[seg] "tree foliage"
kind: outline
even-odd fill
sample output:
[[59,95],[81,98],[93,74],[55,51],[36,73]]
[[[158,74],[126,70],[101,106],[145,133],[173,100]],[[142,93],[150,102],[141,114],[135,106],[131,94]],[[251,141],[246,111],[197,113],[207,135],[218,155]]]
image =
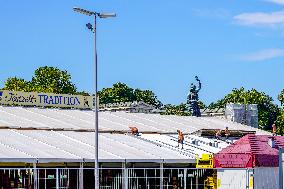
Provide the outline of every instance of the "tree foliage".
[[[170,115],[187,116],[191,116],[192,114],[188,109],[188,104],[184,103],[180,103],[182,104],[176,105],[168,104],[163,107],[164,112],[160,114],[165,115]],[[203,102],[199,100],[198,103],[199,108],[201,109],[205,109],[206,107],[205,103],[203,103]]]
[[283,89],[278,96],[278,100],[281,102],[281,106],[284,105],[284,89]]
[[55,93],[66,94],[74,94],[76,93],[76,89],[75,85],[71,82],[71,76],[67,71],[63,71],[57,68],[53,67],[49,67],[45,66],[46,67],[41,67],[36,70],[35,71],[31,81],[26,81],[23,79],[15,77],[8,78],[5,83],[4,90],[21,91],[31,92],[29,91],[37,92]]
[[199,100],[198,103],[199,108],[201,109],[205,109],[207,107],[205,103]]
[[11,77],[9,78],[5,81],[5,85],[3,89],[3,90],[18,91],[30,91],[30,83],[27,81],[26,81],[23,79],[15,77]]
[[98,93],[101,105],[102,104],[112,103],[123,102],[132,102],[135,100],[134,96],[133,89],[127,86],[126,84],[118,82],[119,83],[113,84],[114,85],[110,88],[104,88],[100,91]]
[[282,110],[278,116],[275,122],[275,123],[277,127],[277,134],[282,135],[283,137],[284,133],[284,111],[282,108]]
[[149,90],[145,90],[135,89],[134,92],[135,100],[138,101],[142,101],[148,104],[153,105],[157,108],[160,108],[162,105],[161,101],[158,100],[156,95],[154,94],[155,93]]
[[279,134],[283,136],[284,134],[284,89],[283,89],[278,96],[278,99],[281,103],[282,108],[281,111],[278,116],[275,123],[277,127],[277,134]]
[[46,67],[41,67],[36,70],[35,71],[34,75],[30,83],[33,88],[33,91],[51,93],[71,94],[75,94],[76,93],[76,89],[75,85],[71,82],[71,76],[67,71],[63,71],[59,69],[58,68],[45,66]]
[[186,116],[190,116],[191,114],[188,110],[187,105],[183,103],[179,104],[181,105],[174,105],[168,104],[164,106],[164,109],[166,111],[161,114],[165,115],[173,115]]
[[161,107],[162,103],[159,101],[157,97],[152,91],[148,90],[134,89],[128,86],[124,83],[119,82],[115,84],[110,88],[104,88],[100,91],[98,93],[101,105],[102,104],[113,103],[124,102],[143,101],[148,104],[153,105],[157,108]]
[[263,127],[263,129],[267,130],[271,128],[271,126],[275,121],[278,115],[279,111],[279,110],[278,106],[273,103],[273,98],[267,95],[263,92],[258,92],[258,91],[254,89],[249,90],[245,90],[243,87],[239,89],[233,89],[231,93],[227,94],[224,98],[219,100],[215,103],[212,103],[208,106],[211,108],[224,108],[226,104],[230,103],[251,104],[257,104],[258,106],[258,113],[259,111],[258,119],[259,125]]

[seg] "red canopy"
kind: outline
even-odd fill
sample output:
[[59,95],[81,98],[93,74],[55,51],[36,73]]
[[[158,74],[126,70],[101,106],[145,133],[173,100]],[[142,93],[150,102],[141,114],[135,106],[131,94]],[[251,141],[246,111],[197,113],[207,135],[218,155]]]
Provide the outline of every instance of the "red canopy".
[[[214,155],[214,167],[219,168],[241,168],[264,167],[278,167],[278,151],[279,147],[284,147],[284,137],[280,136],[274,136],[274,137],[267,135],[260,135],[248,134],[237,141],[233,144],[224,149],[218,153]],[[267,143],[271,137],[275,142],[275,148],[273,148]]]

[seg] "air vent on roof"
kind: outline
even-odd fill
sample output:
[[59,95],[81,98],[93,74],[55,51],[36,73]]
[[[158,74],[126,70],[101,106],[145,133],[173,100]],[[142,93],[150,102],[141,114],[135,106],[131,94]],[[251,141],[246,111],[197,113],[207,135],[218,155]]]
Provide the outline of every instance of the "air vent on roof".
[[193,140],[192,143],[193,144],[198,146],[198,140]]
[[268,143],[270,147],[275,148],[276,147],[274,138],[272,137],[273,138],[269,138]]

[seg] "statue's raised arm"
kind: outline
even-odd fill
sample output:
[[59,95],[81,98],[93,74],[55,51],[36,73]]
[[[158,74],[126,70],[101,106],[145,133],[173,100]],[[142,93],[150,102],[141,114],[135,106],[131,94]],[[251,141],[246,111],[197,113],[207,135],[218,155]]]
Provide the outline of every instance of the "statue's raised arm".
[[198,87],[197,91],[198,93],[201,89],[202,85],[201,86],[201,82],[198,77],[199,76],[195,76],[195,78],[198,83]]

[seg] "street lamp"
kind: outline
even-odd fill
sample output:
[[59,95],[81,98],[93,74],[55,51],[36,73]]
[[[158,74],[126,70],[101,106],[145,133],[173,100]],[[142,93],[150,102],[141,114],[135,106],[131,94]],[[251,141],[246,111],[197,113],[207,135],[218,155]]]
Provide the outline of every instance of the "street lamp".
[[102,18],[107,18],[116,17],[116,14],[114,13],[101,13],[90,11],[76,7],[75,7],[72,9],[76,12],[87,15],[88,16],[94,16],[94,26],[91,25],[93,24],[88,23],[87,22],[86,27],[94,33],[94,44],[95,62],[94,60],[95,66],[95,98],[94,102],[95,120],[95,188],[98,189],[99,189],[99,172],[98,167],[99,169],[98,156],[98,111],[98,105],[97,94],[98,90],[97,85],[98,85],[97,66],[97,61],[96,38],[96,27],[97,17]]

